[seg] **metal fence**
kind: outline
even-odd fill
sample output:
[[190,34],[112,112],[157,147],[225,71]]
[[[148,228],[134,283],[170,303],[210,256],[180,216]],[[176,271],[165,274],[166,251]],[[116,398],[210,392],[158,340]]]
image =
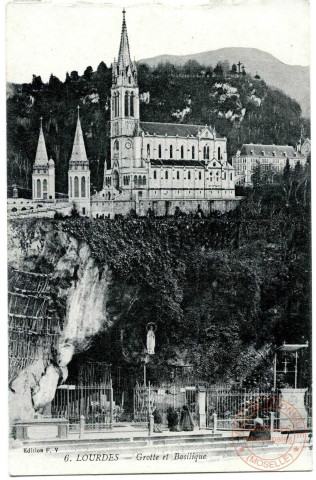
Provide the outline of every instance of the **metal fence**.
[[153,412],[153,408],[161,417],[163,425],[167,425],[167,414],[170,407],[173,409],[180,411],[185,404],[189,409],[192,415],[193,420],[196,425],[198,424],[198,420],[196,404],[196,396],[197,392],[195,386],[184,386],[176,384],[166,384],[160,385],[150,384],[147,386],[137,384],[134,389],[134,422],[147,422],[149,410]]
[[[207,389],[206,402],[206,425],[210,428],[214,428],[214,414],[216,414],[217,430],[231,430],[235,419],[238,418],[238,428],[242,429],[251,427],[253,420],[256,416],[261,418],[265,427],[271,427],[273,422],[273,428],[278,429],[279,425],[278,405],[281,397],[279,391],[261,391],[257,390],[249,391],[241,389],[237,390],[212,388]],[[307,414],[306,428],[312,428],[312,391],[307,391],[305,395],[305,407]],[[253,413],[251,415],[252,420],[249,420],[249,416],[248,411],[250,405]],[[245,418],[244,422],[241,420]],[[236,428],[236,421],[234,425]]]
[[106,384],[78,385],[62,385],[58,387],[53,401],[51,405],[51,415],[54,417],[62,417],[69,420],[69,429],[74,432],[79,431],[80,418],[83,414],[85,418],[85,430],[95,431],[111,429],[113,426],[113,391],[111,382]]

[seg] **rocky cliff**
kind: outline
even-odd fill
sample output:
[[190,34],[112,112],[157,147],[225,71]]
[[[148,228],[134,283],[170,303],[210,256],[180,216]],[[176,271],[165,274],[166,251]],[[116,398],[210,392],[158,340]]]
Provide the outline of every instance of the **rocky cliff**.
[[[9,396],[11,420],[33,418],[35,413],[43,413],[46,405],[53,399],[57,386],[66,380],[68,373],[67,367],[74,354],[81,352],[88,348],[91,340],[96,334],[109,326],[106,310],[106,302],[110,277],[109,272],[105,267],[101,271],[92,257],[88,245],[68,235],[51,224],[36,220],[32,226],[17,221],[9,224],[8,264],[16,279],[16,283],[9,288],[16,291],[13,295],[18,295],[18,302],[9,302],[10,331],[9,356],[15,354],[14,335],[16,327],[12,326],[12,318],[22,318],[24,324],[29,321],[41,323],[48,320],[50,311],[58,317],[60,328],[56,346],[50,350],[48,358],[42,343],[38,343],[39,335],[48,336],[49,332],[25,331],[20,339],[20,345],[28,338],[28,348],[25,357],[36,340],[39,346],[32,358],[23,358],[25,367],[13,372],[10,384]],[[43,292],[30,292],[28,276],[33,274],[48,278],[48,288]],[[42,299],[48,299],[49,310],[37,309],[30,313],[27,309],[29,299],[34,297],[37,301],[37,305],[41,305]],[[15,308],[13,313],[10,308]]]

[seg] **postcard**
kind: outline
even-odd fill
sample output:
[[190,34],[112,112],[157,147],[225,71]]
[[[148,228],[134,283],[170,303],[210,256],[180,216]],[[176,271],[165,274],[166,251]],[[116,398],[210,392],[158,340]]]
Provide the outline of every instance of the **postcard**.
[[308,471],[312,468],[311,236],[311,154],[309,38],[309,3],[305,0],[237,0],[88,2],[86,1],[10,1],[7,6],[7,160],[8,279],[9,454],[11,476],[40,475],[205,472]]

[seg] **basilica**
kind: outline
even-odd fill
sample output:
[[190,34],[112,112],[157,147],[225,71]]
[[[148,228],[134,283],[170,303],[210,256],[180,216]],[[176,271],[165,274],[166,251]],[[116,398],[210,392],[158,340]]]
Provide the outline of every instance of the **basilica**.
[[[220,136],[212,126],[150,122],[141,122],[139,103],[140,103],[136,64],[131,58],[124,10],[118,58],[112,64],[111,110],[110,130],[111,158],[111,168],[105,167],[103,187],[101,191],[90,197],[90,171],[79,114],[72,153],[69,164],[68,181],[68,199],[81,215],[101,218],[106,216],[111,218],[116,214],[126,215],[133,210],[140,215],[147,215],[150,211],[157,215],[173,214],[178,210],[189,213],[200,210],[208,213],[214,210],[226,211],[235,207],[238,201],[235,195],[235,178],[234,169],[227,161],[226,138]],[[33,199],[52,199],[52,190],[48,192],[46,185],[51,185],[53,176],[53,159],[48,161],[43,133],[41,128],[38,150],[33,172]],[[42,156],[42,169],[39,168]]]

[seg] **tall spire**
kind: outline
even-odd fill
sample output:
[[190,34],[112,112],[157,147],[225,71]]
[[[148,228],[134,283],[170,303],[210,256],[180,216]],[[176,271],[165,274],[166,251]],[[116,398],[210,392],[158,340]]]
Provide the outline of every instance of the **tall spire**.
[[88,163],[84,142],[83,134],[80,120],[79,111],[80,107],[78,105],[77,110],[78,108],[78,114],[77,123],[74,141],[70,162],[86,162]]
[[126,12],[124,7],[122,12],[123,14],[122,28],[120,45],[119,49],[118,62],[119,68],[122,69],[126,67],[131,64],[130,52],[129,47],[128,37],[126,24],[125,15]]
[[44,165],[48,163],[48,158],[43,130],[42,125],[42,117],[40,117],[40,132],[39,137],[36,154],[35,160],[35,164],[38,165]]

